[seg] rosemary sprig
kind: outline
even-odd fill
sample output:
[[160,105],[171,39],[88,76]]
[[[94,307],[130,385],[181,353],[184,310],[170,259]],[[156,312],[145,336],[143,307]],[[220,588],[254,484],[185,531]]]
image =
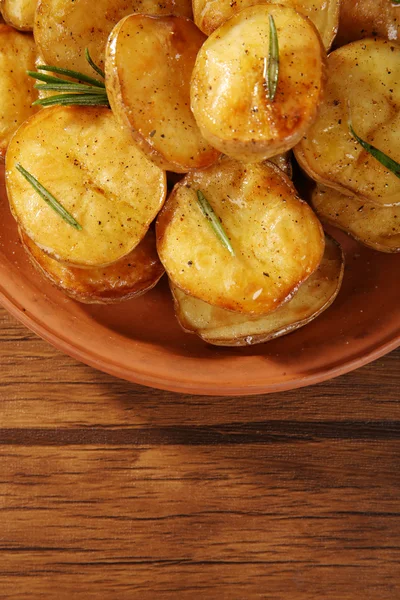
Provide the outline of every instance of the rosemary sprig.
[[269,57],[264,59],[264,79],[265,79],[268,91],[269,100],[273,102],[275,98],[279,79],[279,41],[274,18],[271,14],[269,17]]
[[400,164],[381,151],[358,136],[354,130],[351,119],[350,117],[348,123],[349,129],[351,134],[362,147],[385,167],[393,173],[400,179]]
[[67,223],[79,231],[83,228],[75,219],[61,204],[42,184],[19,163],[15,167],[32,186],[45,202]]
[[215,213],[213,209],[204,195],[200,190],[197,190],[197,197],[198,203],[203,214],[206,218],[214,232],[217,237],[224,246],[230,253],[234,257],[235,253],[230,241],[219,219]]
[[[32,105],[40,105],[44,107],[58,105],[109,106],[105,83],[82,73],[59,67],[46,65],[38,65],[37,70],[46,72],[26,71],[29,76],[43,83],[34,85],[36,89],[44,91],[58,91],[63,93],[49,97],[36,100]],[[87,48],[85,54],[86,59],[90,66],[104,79],[104,72],[93,61]],[[48,75],[47,72],[63,75],[69,79]]]

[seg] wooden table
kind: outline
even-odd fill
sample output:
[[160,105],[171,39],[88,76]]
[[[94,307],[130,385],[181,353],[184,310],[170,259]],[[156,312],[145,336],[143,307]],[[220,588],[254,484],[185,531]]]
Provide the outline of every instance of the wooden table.
[[80,600],[185,599],[353,600],[358,599],[399,600],[400,594],[400,351],[358,371],[315,388],[272,396],[240,398],[193,397],[152,390],[119,381],[65,357],[0,311],[0,598],[6,600]]

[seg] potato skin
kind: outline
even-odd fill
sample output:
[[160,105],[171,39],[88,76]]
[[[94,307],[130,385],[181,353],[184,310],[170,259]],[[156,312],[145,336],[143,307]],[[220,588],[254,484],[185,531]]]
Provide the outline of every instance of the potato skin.
[[[11,209],[21,229],[43,250],[55,259],[70,265],[84,267],[106,266],[122,258],[132,251],[142,239],[162,206],[166,196],[166,175],[139,150],[129,136],[120,127],[109,109],[98,107],[56,107],[43,109],[22,125],[11,141],[6,158],[6,184]],[[64,221],[39,195],[15,168],[18,163],[39,180],[74,217],[83,228],[80,232]]]
[[338,46],[344,45],[354,41],[370,37],[381,37],[393,41],[399,41],[400,9],[400,5],[395,6],[390,0],[341,0],[339,29],[335,44]]
[[351,115],[354,130],[359,137],[380,149],[396,161],[400,163],[400,147],[398,142],[400,137],[400,45],[381,39],[367,39],[350,44],[331,53],[328,59],[328,80],[324,99],[320,107],[318,117],[303,139],[294,150],[297,159],[301,166],[315,181],[338,190],[346,195],[353,195],[379,205],[391,205],[400,203],[400,179],[383,166],[355,140],[350,131],[348,122]]
[[[157,219],[157,246],[160,259],[173,283],[188,294],[219,307],[238,312],[257,315],[266,314],[290,299],[304,281],[317,269],[324,253],[324,237],[320,223],[308,205],[299,199],[292,184],[282,171],[270,163],[246,165],[226,158],[206,170],[190,173],[177,184]],[[221,221],[235,252],[233,257],[222,244],[201,211],[197,201],[197,190],[201,190]]]
[[344,231],[361,243],[377,251],[388,253],[400,253],[400,206],[378,206],[355,197],[346,196],[333,189],[318,185],[314,189],[311,200],[313,207],[323,222],[330,224]]
[[12,136],[19,126],[32,115],[38,111],[37,107],[31,107],[32,102],[37,99],[37,94],[34,88],[34,81],[26,75],[26,70],[33,70],[35,65],[35,46],[32,36],[18,32],[14,28],[0,23],[0,161],[4,160],[7,147]]
[[17,29],[23,31],[32,31],[34,24],[34,18],[37,0],[0,0],[0,10],[5,22]]
[[34,267],[58,288],[73,299],[86,304],[112,304],[131,299],[144,294],[156,285],[164,273],[156,251],[155,236],[153,230],[149,230],[145,237],[135,249],[125,257],[109,266],[102,268],[85,269],[66,266],[51,258],[32,242],[28,236],[20,230],[21,241]]
[[191,18],[192,13],[190,0],[141,0],[74,0],[73,2],[65,0],[39,0],[36,13],[34,32],[36,42],[40,53],[48,64],[79,71],[88,75],[93,75],[93,71],[85,59],[84,50],[88,48],[95,63],[104,68],[105,49],[108,37],[115,25],[124,17],[133,13],[140,13],[156,15],[165,15],[174,14]]
[[193,0],[193,4],[194,20],[197,25],[206,35],[210,35],[227,20],[241,10],[250,6],[261,4],[280,4],[291,7],[311,19],[319,32],[326,48],[329,49],[334,39],[337,32],[339,19],[339,8],[340,0],[235,0],[233,3],[232,0]]
[[[247,8],[235,15],[211,35],[200,50],[193,72],[191,90],[191,106],[199,128],[209,143],[228,156],[244,162],[260,162],[290,149],[299,142],[316,117],[324,86],[326,54],[317,31],[311,22],[291,8],[278,5],[265,4]],[[269,15],[274,17],[278,34],[280,54],[279,82],[274,102],[269,99],[264,75],[265,63],[268,59],[269,29]]]
[[184,330],[190,333],[194,333],[208,343],[219,346],[246,346],[264,343],[292,332],[308,324],[331,306],[340,291],[344,273],[344,256],[340,245],[327,235],[324,256],[318,269],[301,287],[292,299],[269,315],[260,317],[253,317],[243,314],[238,314],[213,306],[187,295],[171,283],[170,285],[174,301],[176,317]]
[[120,123],[129,131],[145,153],[160,167],[173,172],[184,173],[196,168],[204,168],[217,160],[220,153],[209,145],[201,134],[190,109],[190,79],[197,54],[205,38],[192,21],[179,17],[151,17],[144,15],[132,15],[122,20],[114,29],[109,39],[106,55],[106,85],[111,106]]

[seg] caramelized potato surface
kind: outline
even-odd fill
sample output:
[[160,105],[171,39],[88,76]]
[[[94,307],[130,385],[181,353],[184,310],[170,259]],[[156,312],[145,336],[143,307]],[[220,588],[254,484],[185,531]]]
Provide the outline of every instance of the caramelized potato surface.
[[320,34],[326,48],[329,49],[335,37],[338,28],[339,16],[339,0],[234,0],[193,0],[193,6],[194,18],[197,25],[206,35],[209,35],[235,14],[241,10],[250,6],[267,3],[272,4],[282,4],[293,8],[308,17],[314,23]]
[[25,31],[33,31],[35,10],[37,5],[37,0],[0,0],[0,11],[5,21],[12,26],[17,29]]
[[133,15],[121,21],[111,34],[107,48],[106,71],[106,87],[113,111],[123,126],[130,131],[141,148],[161,167],[174,172],[186,172],[192,169],[205,167],[216,161],[220,153],[209,145],[200,132],[190,108],[190,81],[197,54],[206,38],[190,20],[177,17],[150,17],[142,15]]
[[296,160],[313,179],[346,195],[355,195],[367,201],[382,205],[400,204],[400,179],[360,145],[350,132],[349,123],[350,116],[355,132],[360,138],[376,147],[396,161],[400,163],[400,46],[385,40],[368,39],[352,43],[333,52],[328,58],[328,80],[326,94],[317,119],[295,150]]
[[378,206],[353,197],[348,197],[333,189],[321,186],[317,186],[312,195],[312,203],[315,210],[323,222],[331,224],[341,229],[365,245],[382,252],[393,253],[400,252],[400,206]]
[[[255,314],[266,314],[288,300],[318,267],[324,253],[324,238],[321,225],[309,206],[299,198],[290,180],[272,163],[246,165],[225,158],[207,170],[190,173],[175,187],[157,221],[157,245],[160,258],[172,282],[185,292],[206,302],[232,311]],[[234,251],[234,255],[223,245],[200,208],[197,198],[197,191],[201,191],[220,220]]]
[[335,43],[338,45],[343,45],[363,38],[379,36],[395,42],[399,37],[400,13],[400,5],[396,5],[390,0],[341,0],[340,11],[340,21],[338,35]]
[[35,69],[35,45],[31,35],[21,33],[9,26],[0,23],[0,159],[4,160],[5,153],[10,139],[18,127],[28,118],[35,113],[38,109],[30,105],[37,99],[37,94],[34,88],[34,81],[26,75],[26,71]]
[[220,346],[241,346],[252,345],[265,342],[292,332],[306,325],[316,318],[330,306],[336,298],[341,286],[344,270],[344,258],[340,246],[331,238],[327,238],[324,255],[321,263],[317,270],[300,288],[294,297],[288,302],[267,316],[257,317],[250,317],[244,314],[237,314],[208,304],[188,295],[171,283],[171,288],[174,299],[176,316],[183,329],[196,334],[208,343]]
[[[223,153],[244,162],[259,162],[291,149],[303,136],[316,117],[323,90],[325,67],[325,53],[319,36],[311,22],[293,9],[279,5],[266,4],[247,8],[234,16],[211,35],[200,50],[193,73],[191,92],[191,103],[193,112],[200,129],[206,139]],[[279,44],[279,78],[275,98],[271,100],[268,92],[266,72],[269,58],[270,16],[274,17]]]
[[[109,109],[89,107],[55,107],[42,110],[21,126],[9,145],[6,160],[6,183],[11,209],[21,229],[43,250],[52,257],[64,263],[76,266],[91,267],[108,265],[122,258],[132,251],[144,237],[151,223],[162,206],[166,195],[166,175],[140,151],[128,135],[123,132]],[[75,229],[47,204],[16,168],[19,163],[32,174],[81,225],[82,230]]]
[[134,250],[125,257],[109,266],[101,268],[80,268],[66,266],[55,260],[42,251],[27,235],[20,231],[21,240],[33,265],[58,288],[74,299],[87,304],[110,304],[134,298],[143,294],[155,286],[164,273],[156,251],[155,236],[153,231],[149,230],[145,237]]
[[133,13],[139,13],[157,15],[167,15],[172,14],[190,17],[192,13],[190,0],[134,0],[39,0],[36,13],[34,32],[36,42],[40,52],[47,64],[75,70],[93,76],[93,71],[85,59],[85,48],[88,48],[95,63],[104,68],[105,49],[108,37],[114,26],[124,17]]

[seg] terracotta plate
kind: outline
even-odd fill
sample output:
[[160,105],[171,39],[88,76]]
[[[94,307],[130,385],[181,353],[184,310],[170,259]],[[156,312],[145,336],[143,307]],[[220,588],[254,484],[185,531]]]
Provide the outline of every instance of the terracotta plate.
[[2,213],[0,224],[0,302],[12,314],[33,331],[66,353],[88,364],[118,377],[149,386],[195,394],[242,395],[280,391],[317,383],[357,368],[400,346],[400,290],[399,279],[400,255],[385,255],[363,248],[340,233],[334,233],[343,244],[347,255],[345,282],[338,299],[330,309],[308,326],[290,335],[264,345],[243,349],[215,348],[207,345],[196,337],[182,333],[174,317],[171,298],[165,281],[144,297],[112,307],[81,305],[69,299],[45,281],[34,271],[25,255],[18,238],[16,225],[10,214],[4,188],[2,171],[0,175],[0,193]]

